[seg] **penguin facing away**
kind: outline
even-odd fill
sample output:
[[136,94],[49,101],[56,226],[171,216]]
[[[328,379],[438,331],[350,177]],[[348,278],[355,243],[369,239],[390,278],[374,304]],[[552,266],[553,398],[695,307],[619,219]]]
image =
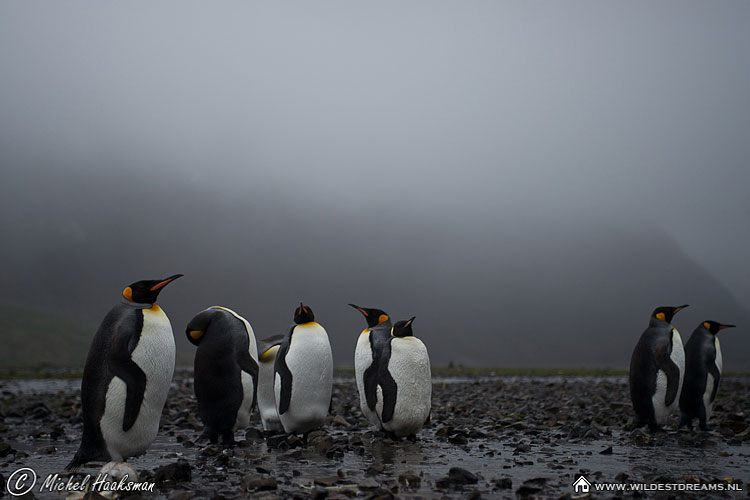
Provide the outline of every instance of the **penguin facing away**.
[[280,345],[284,338],[284,335],[279,335],[260,340],[261,344],[259,361],[258,398],[257,396],[258,407],[264,431],[283,431],[283,427],[280,420],[276,407],[274,387],[274,366],[276,358]]
[[247,320],[232,310],[221,306],[213,306],[202,311],[192,318],[186,328],[186,336],[191,343],[197,346],[194,362],[194,386],[198,407],[198,413],[205,427],[201,438],[217,443],[220,436],[223,444],[234,445],[234,431],[248,427],[250,415],[255,404],[259,376],[257,345],[253,330]]
[[300,303],[299,308],[295,309],[294,323],[285,337],[278,350],[274,365],[274,393],[279,418],[286,433],[306,433],[320,426],[325,422],[331,402],[333,369],[332,354],[328,336],[324,328],[314,321],[314,312],[308,307]]
[[[378,391],[380,366],[384,351],[390,349],[391,328],[392,328],[390,317],[381,309],[359,307],[353,304],[348,304],[364,315],[368,327],[359,335],[355,350],[355,378],[359,394],[361,411],[371,425],[382,428],[382,422],[377,414],[376,409],[379,396],[382,404],[382,391]],[[382,383],[388,386],[394,386],[392,378],[386,370],[384,374],[387,380]]]
[[735,325],[723,324],[713,321],[704,321],[693,332],[685,345],[685,379],[679,402],[681,417],[679,428],[686,424],[691,430],[693,418],[698,418],[700,429],[706,430],[718,389],[723,365],[719,339],[717,334],[723,329],[736,327]]
[[382,403],[378,402],[379,412],[383,425],[383,429],[398,437],[413,436],[421,429],[430,416],[432,387],[430,362],[427,349],[423,342],[413,335],[412,324],[415,318],[399,321],[393,326],[388,358],[383,360],[380,371],[387,371],[395,382],[393,387],[381,386],[382,396]]
[[160,292],[170,283],[183,275],[177,274],[164,279],[138,281],[126,287],[122,293],[122,300],[107,313],[93,338],[85,365],[81,386],[83,429],[81,445],[66,470],[76,470],[90,460],[122,462],[129,457],[145,452],[157,435],[161,415],[173,375],[175,362],[175,342],[170,322],[163,310],[155,302]]
[[631,399],[636,416],[633,426],[637,427],[647,424],[652,432],[665,424],[669,415],[677,410],[684,376],[685,360],[684,348],[679,332],[671,324],[674,314],[689,306],[683,305],[676,307],[658,307],[652,313],[648,327],[641,336],[632,354],[630,366],[629,383]]

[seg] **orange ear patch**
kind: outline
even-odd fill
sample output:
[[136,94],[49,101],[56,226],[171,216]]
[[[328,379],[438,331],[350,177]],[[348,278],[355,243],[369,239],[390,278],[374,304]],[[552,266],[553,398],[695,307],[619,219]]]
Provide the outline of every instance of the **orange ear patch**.
[[200,338],[204,333],[202,330],[194,330],[189,332],[190,337],[196,340]]
[[381,314],[378,319],[378,324],[381,324],[389,320],[389,316],[384,314]]
[[132,302],[133,301],[132,296],[132,291],[131,287],[126,287],[123,291],[122,293],[123,297]]
[[655,316],[658,320],[659,319],[663,321],[666,321],[666,318],[665,313],[661,312],[660,312],[655,315]]
[[707,330],[710,330],[710,324],[708,322],[704,322],[703,325]]

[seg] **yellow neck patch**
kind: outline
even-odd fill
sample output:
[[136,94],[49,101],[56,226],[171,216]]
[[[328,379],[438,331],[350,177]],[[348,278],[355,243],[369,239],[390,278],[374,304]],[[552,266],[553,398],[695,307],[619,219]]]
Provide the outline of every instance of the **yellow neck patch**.
[[389,320],[390,319],[388,315],[382,314],[381,314],[378,319],[378,324],[381,324]]
[[190,337],[194,339],[195,340],[199,339],[204,333],[204,331],[200,330],[194,330],[189,332]]
[[655,315],[655,316],[658,320],[659,319],[663,321],[666,321],[666,318],[665,313],[661,312],[660,312]]
[[122,293],[123,297],[132,302],[133,301],[132,296],[132,291],[131,287],[126,287],[123,291]]
[[151,308],[145,309],[153,312],[160,312],[161,310],[161,309],[157,304],[153,304]]

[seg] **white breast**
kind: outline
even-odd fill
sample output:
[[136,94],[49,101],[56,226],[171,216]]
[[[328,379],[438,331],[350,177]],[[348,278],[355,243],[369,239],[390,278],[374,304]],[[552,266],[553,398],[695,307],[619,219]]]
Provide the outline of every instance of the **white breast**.
[[161,415],[174,372],[175,356],[175,346],[173,333],[169,320],[159,306],[155,305],[149,309],[143,309],[143,326],[140,339],[131,356],[134,362],[142,369],[146,376],[146,386],[140,412],[133,426],[125,433],[122,429],[127,388],[124,381],[115,376],[109,384],[105,400],[105,410],[101,422],[101,429],[108,450],[114,461],[122,461],[128,457],[142,453],[149,447],[157,435]]
[[715,363],[718,370],[721,375],[723,367],[723,363],[721,350],[718,336],[714,336],[714,344],[716,352]]
[[393,338],[391,342],[391,356],[388,365],[388,369],[395,381],[398,389],[394,416],[392,420],[384,424],[384,428],[400,436],[407,436],[415,433],[420,430],[430,413],[431,405],[431,392],[432,388],[430,362],[426,347],[417,337],[404,337],[402,338]]
[[[292,338],[285,360],[293,378],[290,408],[280,418],[286,432],[291,433],[303,433],[318,427],[323,424],[328,413],[332,389],[333,366],[331,349],[327,333],[321,325],[313,322],[296,326]],[[278,410],[278,399],[280,392],[276,389],[277,400],[276,405]],[[277,385],[280,379],[277,375],[276,381]]]

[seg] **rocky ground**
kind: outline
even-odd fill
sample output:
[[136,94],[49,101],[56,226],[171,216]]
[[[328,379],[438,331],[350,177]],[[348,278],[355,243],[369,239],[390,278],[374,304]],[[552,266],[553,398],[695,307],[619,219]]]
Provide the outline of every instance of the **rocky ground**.
[[[306,438],[262,434],[256,411],[250,429],[237,433],[238,446],[228,449],[196,442],[202,427],[196,413],[192,382],[187,371],[176,376],[164,413],[159,437],[147,454],[130,460],[143,481],[156,481],[154,492],[143,496],[170,500],[256,498],[555,498],[575,496],[572,484],[582,473],[591,483],[669,483],[728,484],[744,486],[740,493],[592,492],[591,497],[696,497],[750,496],[750,446],[748,408],[750,400],[750,378],[724,378],[709,431],[675,431],[673,427],[653,435],[642,430],[626,431],[631,415],[626,379],[621,376],[507,376],[436,379],[433,387],[433,423],[420,432],[417,442],[393,441],[369,428],[359,411],[355,384],[349,376],[338,377],[334,386],[333,411],[326,426]],[[0,380],[0,484],[20,467],[32,467],[40,477],[62,471],[76,450],[82,427],[77,380]],[[60,494],[33,490],[36,498],[60,498]],[[95,474],[103,464],[91,464],[81,472]]]

